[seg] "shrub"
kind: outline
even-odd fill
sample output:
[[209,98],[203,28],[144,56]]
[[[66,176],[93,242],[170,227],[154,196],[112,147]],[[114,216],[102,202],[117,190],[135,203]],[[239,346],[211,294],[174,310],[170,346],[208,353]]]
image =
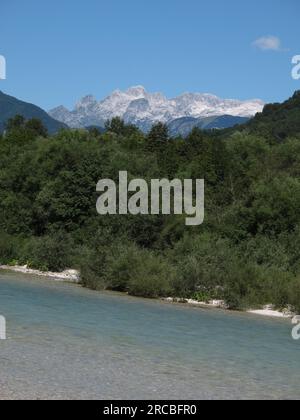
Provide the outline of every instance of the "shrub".
[[83,285],[96,289],[106,289],[125,292],[133,295],[152,298],[170,294],[171,292],[170,282],[173,275],[171,266],[161,257],[157,256],[154,252],[141,249],[137,245],[123,241],[117,241],[108,246],[102,247],[96,251],[90,251],[85,255],[83,264],[81,266],[81,275]]
[[193,238],[186,236],[175,246],[174,253],[171,253],[172,260],[178,267],[179,274],[176,278],[173,284],[176,293],[186,297],[191,296],[199,290],[204,290],[210,294],[214,292],[216,288],[224,285],[226,271],[226,267],[230,266],[234,262],[236,250],[232,248],[228,241],[211,234],[206,233]]
[[85,287],[87,287],[93,290],[102,290],[106,288],[105,280],[104,276],[105,260],[105,254],[98,252],[88,248],[84,247],[80,249],[80,257],[78,262],[81,275],[80,276],[81,284]]
[[294,311],[298,314],[300,314],[300,277],[296,278],[290,283],[288,297],[288,301],[292,306]]
[[153,298],[170,295],[172,292],[171,284],[175,274],[171,265],[165,260],[151,252],[142,250],[138,254],[136,265],[132,268],[128,285],[128,290],[131,295]]
[[62,271],[72,266],[72,256],[74,252],[72,244],[68,236],[61,234],[56,234],[52,236],[46,236],[38,238],[34,237],[27,240],[22,250],[21,257],[22,261],[31,267],[45,271]]
[[9,264],[13,261],[17,262],[16,261],[20,255],[20,251],[19,250],[21,246],[22,242],[22,240],[17,238],[18,237],[13,237],[3,232],[0,232],[0,263],[3,264]]

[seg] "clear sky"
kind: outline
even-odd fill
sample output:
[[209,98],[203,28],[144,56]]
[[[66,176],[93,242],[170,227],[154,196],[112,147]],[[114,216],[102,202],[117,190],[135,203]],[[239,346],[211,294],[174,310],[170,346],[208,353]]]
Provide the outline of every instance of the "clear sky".
[[7,60],[7,80],[0,80],[0,90],[48,109],[61,104],[72,107],[79,98],[90,93],[101,99],[115,89],[124,89],[133,85],[144,85],[148,91],[161,91],[170,98],[186,91],[213,93],[222,97],[243,99],[260,98],[268,102],[280,101],[291,95],[293,91],[300,88],[300,82],[291,78],[291,58],[300,52],[300,0],[86,0],[1,0],[0,52]]

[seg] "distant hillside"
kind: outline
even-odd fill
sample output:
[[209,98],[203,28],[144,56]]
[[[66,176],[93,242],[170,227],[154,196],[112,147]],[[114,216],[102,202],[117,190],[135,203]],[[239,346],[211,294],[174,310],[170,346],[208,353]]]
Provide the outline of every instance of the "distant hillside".
[[204,118],[199,118],[185,117],[177,119],[168,124],[170,135],[174,137],[178,135],[185,137],[191,132],[193,128],[198,128],[206,130],[219,129],[223,129],[232,127],[243,124],[249,121],[249,117],[242,117],[226,115],[221,116],[217,116]]
[[271,137],[281,141],[285,140],[288,137],[300,133],[300,91],[296,91],[292,97],[286,101],[282,103],[269,104],[265,106],[262,113],[258,113],[246,126],[241,127],[241,129],[246,128],[252,132],[259,133],[267,137]]
[[94,130],[97,130],[98,132],[103,134],[104,132],[105,134],[106,129],[100,126],[94,125],[89,126],[85,127],[85,129],[91,132]]
[[32,104],[24,102],[15,98],[11,96],[7,95],[0,91],[0,132],[4,131],[6,122],[11,118],[17,115],[21,115],[27,119],[36,118],[40,119],[50,134],[52,134],[58,131],[62,128],[68,127],[63,123],[57,121],[48,115],[45,111],[38,107]]

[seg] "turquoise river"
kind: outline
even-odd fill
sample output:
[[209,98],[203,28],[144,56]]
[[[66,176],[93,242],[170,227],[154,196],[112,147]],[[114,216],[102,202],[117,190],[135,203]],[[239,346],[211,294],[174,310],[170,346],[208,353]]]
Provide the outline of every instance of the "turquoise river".
[[0,340],[0,399],[171,399],[300,399],[300,342],[291,338],[292,325],[290,320],[272,319],[241,313],[232,313],[228,311],[200,309],[148,300],[138,299],[118,294],[93,292],[74,285],[36,277],[1,271],[0,276],[0,314],[7,319],[7,340]]

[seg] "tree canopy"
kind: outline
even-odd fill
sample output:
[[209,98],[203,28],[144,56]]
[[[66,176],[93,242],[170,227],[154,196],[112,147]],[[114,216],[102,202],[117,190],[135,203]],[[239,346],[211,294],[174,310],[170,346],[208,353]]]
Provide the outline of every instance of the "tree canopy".
[[[300,310],[299,292],[300,279],[300,98],[298,91],[288,102],[267,106],[263,113],[244,126],[229,130],[208,132],[194,129],[187,138],[170,138],[166,126],[157,123],[147,135],[117,119],[107,122],[105,133],[95,130],[64,130],[50,137],[38,120],[27,121],[17,116],[7,123],[5,134],[0,137],[0,262],[12,264],[16,262],[43,269],[58,270],[77,266],[80,270],[84,286],[125,291],[135,295],[151,297],[170,295],[207,300],[213,298],[225,299],[233,309],[272,302],[282,307],[291,305]],[[96,212],[96,185],[99,179],[109,178],[117,181],[119,170],[126,170],[131,178],[205,179],[206,186],[205,223],[198,227],[186,227],[181,216],[99,216]]]

